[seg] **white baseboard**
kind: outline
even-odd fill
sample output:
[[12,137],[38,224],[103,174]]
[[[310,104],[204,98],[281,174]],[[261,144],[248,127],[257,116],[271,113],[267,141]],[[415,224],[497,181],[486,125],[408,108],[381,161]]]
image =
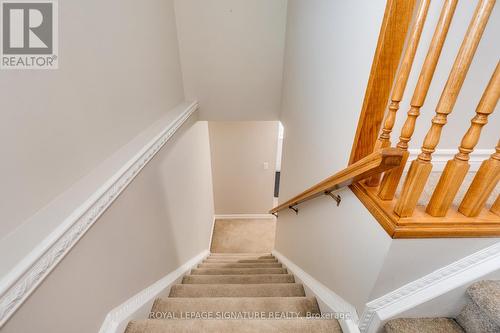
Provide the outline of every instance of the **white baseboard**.
[[108,313],[98,333],[123,333],[129,321],[136,319],[146,319],[154,301],[161,294],[167,293],[171,286],[179,282],[181,278],[200,262],[210,253],[207,249],[185,263],[177,269],[132,297],[125,302],[121,304]]
[[273,249],[272,254],[295,276],[296,282],[303,283],[306,293],[316,297],[320,306],[321,312],[332,313],[349,313],[352,319],[346,320],[338,320],[342,327],[343,332],[348,333],[355,333],[359,332],[357,325],[358,318],[355,307],[343,299],[327,287],[315,279],[294,263],[279,252]]
[[211,226],[210,237],[208,247],[208,248],[211,253],[211,248],[213,237],[214,230],[215,226],[215,221],[216,219],[214,215]]
[[[458,149],[437,149],[432,155],[433,172],[439,172],[444,170],[446,164],[449,160],[453,159],[454,155],[458,152]],[[476,172],[479,168],[482,162],[490,157],[491,154],[494,153],[494,149],[477,149],[470,154],[470,158],[469,162],[470,166],[469,172]],[[421,149],[409,149],[410,154],[409,161],[414,160],[421,153]]]
[[386,321],[408,310],[425,303],[452,290],[471,283],[476,280],[490,273],[500,269],[500,243],[495,244],[446,266],[389,293],[366,304],[366,307],[360,320],[359,327],[362,333],[374,333],[379,331]]
[[214,215],[215,219],[265,219],[275,219],[275,216],[271,214],[216,214]]

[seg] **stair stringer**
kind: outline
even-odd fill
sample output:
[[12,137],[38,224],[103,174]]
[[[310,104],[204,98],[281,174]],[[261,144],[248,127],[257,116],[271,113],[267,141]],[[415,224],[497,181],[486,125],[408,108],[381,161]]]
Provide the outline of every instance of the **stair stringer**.
[[355,307],[346,301],[327,287],[307,273],[289,259],[276,250],[273,250],[272,253],[283,265],[289,272],[295,276],[296,283],[302,283],[306,292],[306,296],[312,296],[316,297],[322,313],[339,313],[350,314],[350,318],[343,319],[341,318],[337,318],[341,326],[344,333],[359,333],[358,325],[357,324],[359,320]]
[[210,253],[208,249],[195,256],[175,270],[130,298],[126,301],[115,308],[108,313],[98,333],[123,333],[127,325],[131,320],[148,318],[148,315],[152,307],[154,300],[161,295],[167,294],[172,286],[181,282],[184,275],[188,274],[190,270],[194,268],[206,258]]

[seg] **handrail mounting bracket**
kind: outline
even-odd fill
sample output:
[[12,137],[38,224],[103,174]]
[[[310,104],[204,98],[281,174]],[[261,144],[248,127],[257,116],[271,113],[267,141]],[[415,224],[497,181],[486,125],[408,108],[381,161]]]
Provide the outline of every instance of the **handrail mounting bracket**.
[[297,216],[299,211],[299,210],[296,206],[296,205],[294,206],[289,206],[289,209],[293,210],[296,214]]
[[333,194],[331,191],[327,191],[326,193],[325,191],[325,195],[328,195],[333,198],[336,202],[337,204],[337,208],[340,204],[342,199],[340,195]]

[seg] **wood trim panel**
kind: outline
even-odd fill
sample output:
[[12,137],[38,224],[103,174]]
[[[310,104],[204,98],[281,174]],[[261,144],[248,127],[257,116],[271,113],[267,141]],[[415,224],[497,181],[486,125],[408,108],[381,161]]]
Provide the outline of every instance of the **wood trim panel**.
[[416,0],[388,0],[387,3],[371,70],[362,108],[358,123],[350,158],[350,164],[354,163],[367,156],[373,152],[389,98],[391,90],[400,61],[404,44],[413,14]]
[[372,188],[358,182],[350,186],[352,191],[370,212],[389,235],[391,238],[455,238],[500,237],[500,217],[485,208],[481,212],[478,217],[470,218],[454,210],[450,210],[445,217],[434,217],[427,214],[424,206],[417,206],[412,217],[401,218],[393,212],[396,200],[388,201],[380,200],[377,195],[377,188]]

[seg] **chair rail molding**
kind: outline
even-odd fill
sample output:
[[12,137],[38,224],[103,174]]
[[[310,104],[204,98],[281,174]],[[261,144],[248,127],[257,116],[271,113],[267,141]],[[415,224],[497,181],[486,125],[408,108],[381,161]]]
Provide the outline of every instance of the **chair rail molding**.
[[366,306],[359,323],[359,328],[362,333],[378,332],[383,322],[397,315],[446,293],[458,287],[469,284],[491,272],[500,269],[500,241],[475,253],[463,258],[403,286],[366,304]]
[[171,122],[157,135],[145,145],[98,189],[76,209],[47,237],[41,242],[8,273],[0,282],[0,329],[36,288],[69,252],[121,193],[176,132],[199,107],[196,101],[188,105],[180,115]]
[[199,263],[209,255],[209,251],[205,250],[188,261],[172,272],[132,297],[109,312],[106,317],[98,333],[122,333],[125,329],[130,320],[147,318],[147,313],[150,312],[152,304],[157,297],[168,289]]

